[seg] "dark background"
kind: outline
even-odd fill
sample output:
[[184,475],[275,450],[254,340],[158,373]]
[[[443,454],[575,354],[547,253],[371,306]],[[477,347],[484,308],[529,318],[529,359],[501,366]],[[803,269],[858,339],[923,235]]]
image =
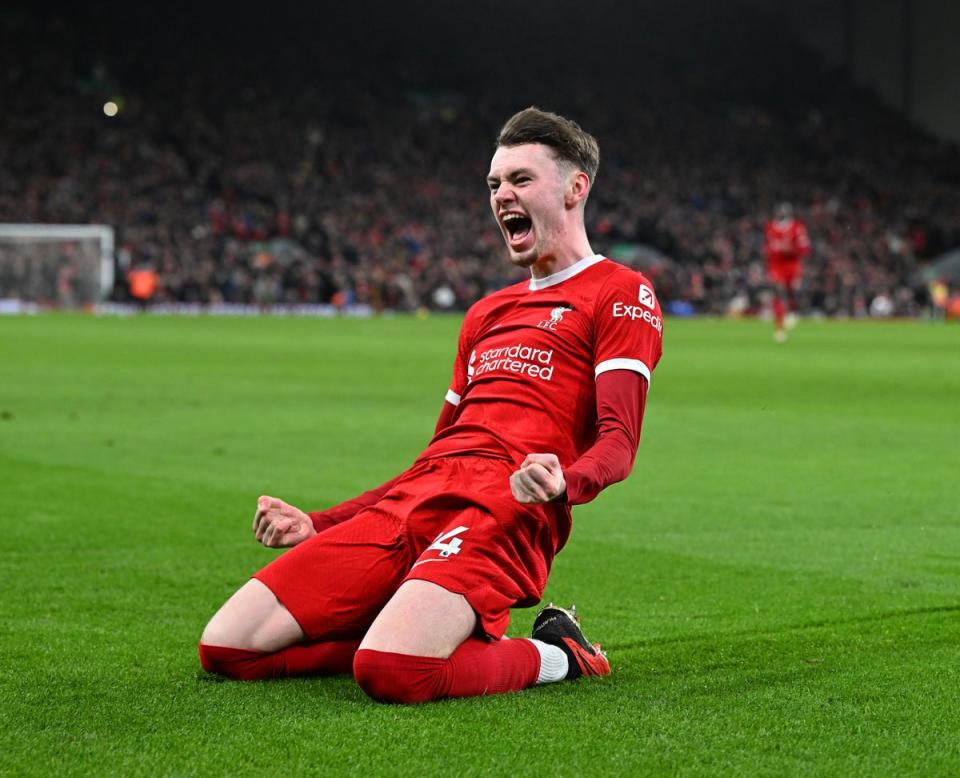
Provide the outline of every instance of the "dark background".
[[[464,307],[484,293],[518,279],[504,263],[482,183],[497,128],[512,112],[531,104],[569,115],[598,137],[604,160],[587,215],[594,248],[645,268],[675,312],[759,311],[765,295],[761,231],[776,201],[793,201],[815,240],[804,287],[804,310],[827,315],[867,315],[880,296],[900,315],[922,314],[928,301],[919,270],[960,242],[960,165],[956,146],[920,124],[910,105],[887,99],[905,90],[864,85],[867,39],[872,3],[774,2],[471,2],[388,3],[362,0],[332,4],[296,2],[209,4],[23,3],[5,7],[0,55],[3,113],[0,119],[0,222],[106,223],[117,229],[119,270],[114,300],[126,300],[125,270],[140,266],[155,269],[162,283],[153,303],[360,304],[377,308]],[[923,47],[902,36],[885,52],[905,78]],[[108,119],[101,109],[106,100],[118,102],[120,115]],[[897,7],[920,15],[928,4],[919,0]],[[832,29],[818,47],[815,29]]]

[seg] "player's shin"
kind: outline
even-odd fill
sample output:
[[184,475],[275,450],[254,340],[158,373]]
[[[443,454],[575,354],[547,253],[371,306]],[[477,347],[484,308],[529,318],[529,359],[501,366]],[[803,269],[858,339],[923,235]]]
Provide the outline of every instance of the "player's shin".
[[450,697],[466,697],[517,691],[529,687],[537,681],[540,667],[540,655],[532,641],[522,639],[493,641],[471,638],[462,643],[448,659],[412,656],[364,649],[358,651],[354,663],[354,674],[357,681],[367,694],[379,702],[408,704],[424,702]]
[[298,644],[270,653],[199,643],[198,648],[202,667],[207,671],[237,680],[262,680],[303,675],[329,675],[351,673],[353,661],[360,640],[348,640]]

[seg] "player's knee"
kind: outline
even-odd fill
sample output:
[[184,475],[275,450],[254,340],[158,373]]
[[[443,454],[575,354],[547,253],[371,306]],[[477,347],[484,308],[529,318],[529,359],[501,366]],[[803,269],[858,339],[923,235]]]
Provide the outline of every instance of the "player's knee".
[[245,587],[232,597],[211,619],[204,629],[200,639],[204,644],[263,652],[274,652],[304,639],[304,632],[291,614],[268,592],[268,598],[260,596],[258,591]]
[[356,652],[353,667],[355,679],[366,694],[376,701],[384,703],[407,704],[426,702],[446,696],[448,660],[413,656],[362,649]]
[[210,645],[199,642],[198,649],[201,666],[208,672],[236,680],[262,680],[283,676],[285,669],[282,659],[270,654],[264,654],[260,652],[215,645]]
[[236,630],[231,630],[229,622],[218,613],[210,621],[206,626],[201,634],[200,641],[201,645],[205,644],[209,646],[231,646],[240,647],[238,641],[239,635],[235,634]]
[[198,645],[198,650],[200,662],[203,669],[209,673],[224,674],[222,666],[217,655],[216,647],[204,643],[202,638]]
[[204,670],[208,672],[230,678],[239,678],[230,661],[232,649],[216,645],[206,644],[201,640],[198,645],[198,652],[201,665]]

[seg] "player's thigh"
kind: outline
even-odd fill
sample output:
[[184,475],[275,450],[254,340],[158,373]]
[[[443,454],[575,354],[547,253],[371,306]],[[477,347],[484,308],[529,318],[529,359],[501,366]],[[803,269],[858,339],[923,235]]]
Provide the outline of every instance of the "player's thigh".
[[448,658],[461,643],[473,634],[477,626],[477,616],[463,595],[451,592],[432,582],[421,580],[407,580],[400,587],[376,618],[363,639],[359,648],[425,657]]
[[374,619],[398,588],[414,560],[415,554],[402,531],[401,523],[389,514],[370,508],[287,551],[254,576],[269,589],[290,613],[310,640],[328,640],[358,638],[365,634]]
[[788,294],[795,294],[798,290],[800,279],[800,270],[798,266],[792,268],[785,276],[784,283]]
[[267,586],[254,578],[244,584],[219,610],[207,625],[201,637],[201,642],[207,645],[220,646],[268,652],[275,651],[302,640],[305,634],[295,619]]

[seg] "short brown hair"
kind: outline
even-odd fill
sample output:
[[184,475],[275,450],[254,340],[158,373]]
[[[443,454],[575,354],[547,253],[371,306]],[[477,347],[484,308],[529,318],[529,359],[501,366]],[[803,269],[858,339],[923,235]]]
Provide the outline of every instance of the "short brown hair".
[[600,156],[598,143],[593,136],[585,131],[575,122],[553,113],[544,111],[532,106],[513,115],[501,128],[496,141],[496,146],[508,147],[526,144],[542,144],[551,148],[559,160],[569,163],[586,173],[592,184],[596,176],[599,166]]

